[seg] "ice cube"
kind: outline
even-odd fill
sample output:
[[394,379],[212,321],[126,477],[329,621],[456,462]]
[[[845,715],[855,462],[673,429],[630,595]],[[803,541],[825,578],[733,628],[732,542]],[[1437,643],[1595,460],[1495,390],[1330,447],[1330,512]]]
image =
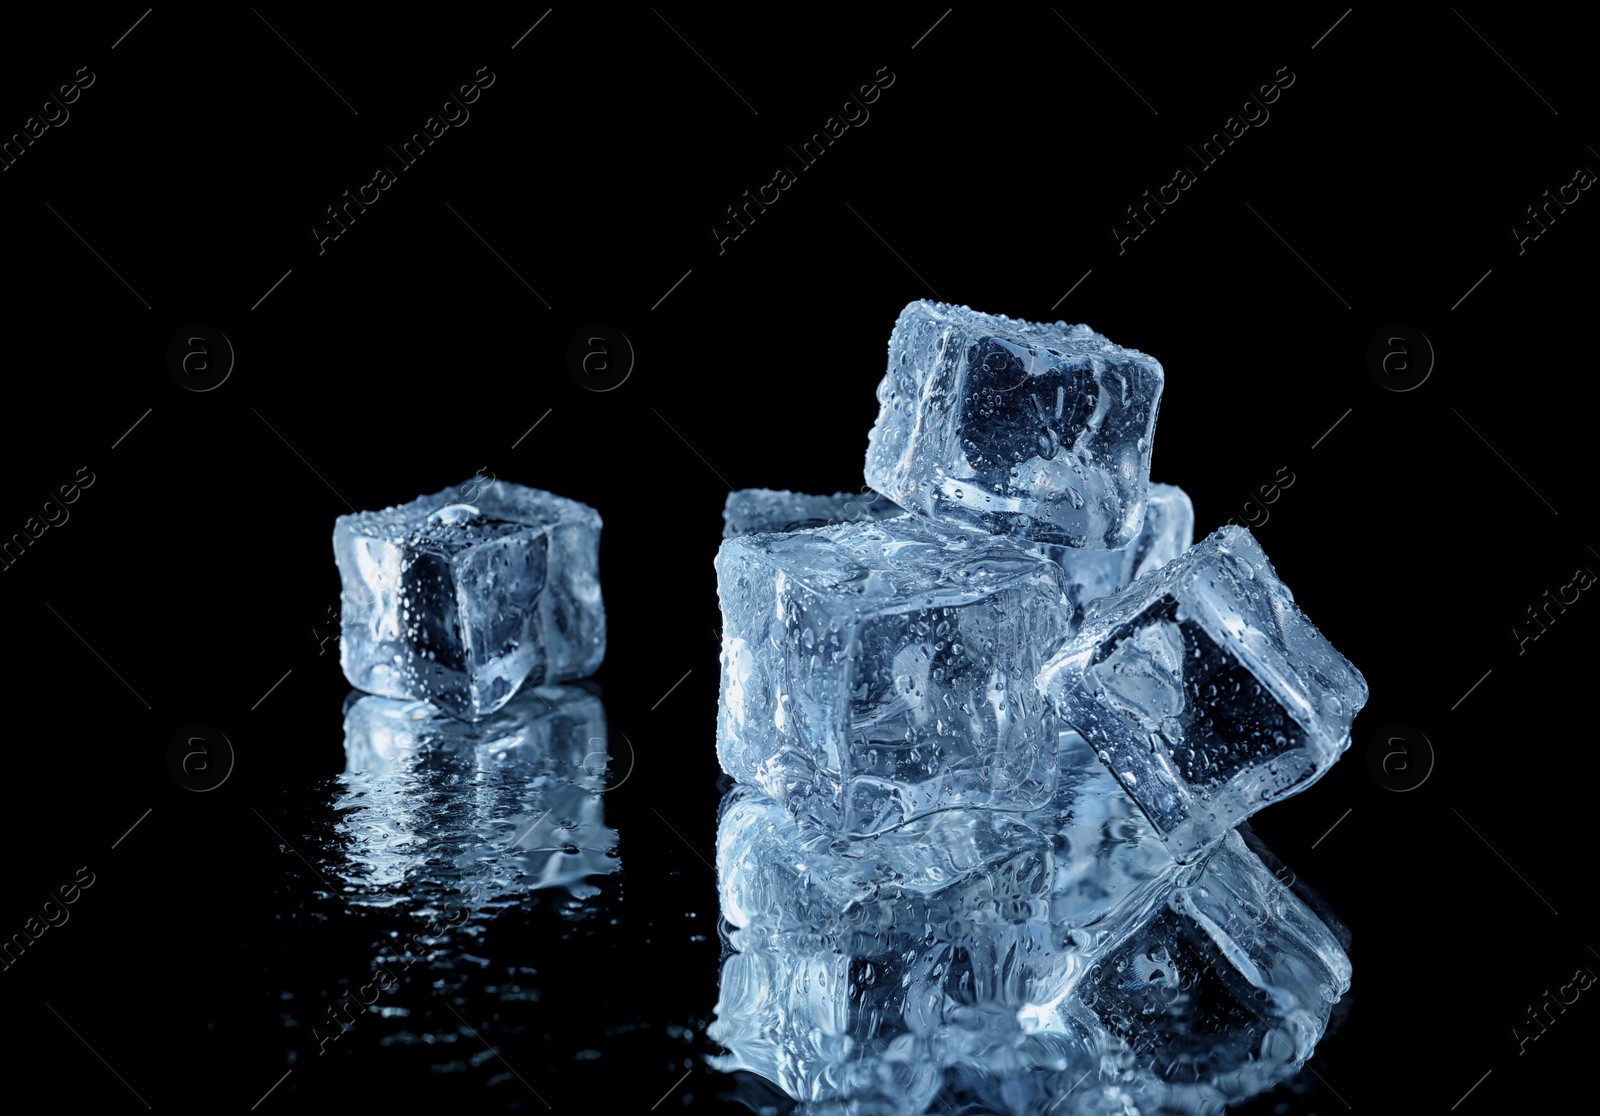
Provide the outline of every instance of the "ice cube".
[[1100,1029],[1131,1053],[1135,1067],[1181,1089],[1195,1107],[1234,1103],[1268,1089],[1298,1071],[1326,1029],[1332,1008],[1349,987],[1352,967],[1334,934],[1246,846],[1239,833],[1230,831],[1195,880],[1171,890],[1162,908],[1095,966],[1079,985],[1069,1011],[1090,1035]]
[[920,300],[903,309],[890,338],[888,369],[877,390],[881,410],[869,436],[865,473],[868,484],[907,510],[953,525],[1045,543],[1090,549],[1123,550],[1137,535],[1143,522],[1153,433],[1164,374],[1155,358],[1114,344],[1085,325],[1038,324]]
[[838,492],[831,495],[809,495],[771,489],[754,488],[730,492],[723,507],[724,538],[756,533],[783,532],[847,523],[887,519],[905,514],[904,510],[882,495],[869,491],[856,493]]
[[453,716],[475,721],[503,706],[522,685],[573,680],[592,674],[605,654],[605,625],[597,569],[600,518],[594,510],[578,502],[508,482],[476,479],[400,506],[338,517],[333,544],[342,582],[341,662],[349,682],[365,692],[391,697],[429,700]]
[[1130,545],[1121,551],[1089,550],[1074,547],[1043,545],[1041,551],[1061,566],[1068,582],[1068,595],[1073,605],[1073,631],[1081,627],[1085,608],[1091,600],[1118,592],[1143,574],[1157,568],[1187,550],[1192,545],[1194,517],[1192,502],[1182,489],[1172,485],[1152,483],[1149,488],[1143,527]]
[[1060,568],[1040,554],[1002,539],[944,530],[909,515],[892,520],[725,539],[715,560],[724,625],[717,749],[723,768],[826,830],[859,834],[878,832],[939,809],[965,804],[1024,810],[1045,802],[1054,788],[1057,724],[1034,683],[1038,668],[1065,640],[1069,616]]
[[1229,525],[1113,597],[1101,598],[1087,609],[1082,628],[1045,669],[1038,681],[1064,719],[1087,739],[1160,832],[1179,861],[1192,862],[1263,805],[1305,789],[1348,748],[1351,721],[1368,696],[1365,680],[1304,617],[1248,529]]

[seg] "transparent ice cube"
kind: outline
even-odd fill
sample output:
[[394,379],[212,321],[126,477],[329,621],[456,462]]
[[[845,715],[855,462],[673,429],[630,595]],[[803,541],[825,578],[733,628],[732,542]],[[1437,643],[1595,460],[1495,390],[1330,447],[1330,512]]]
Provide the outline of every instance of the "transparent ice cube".
[[1098,599],[1087,609],[1082,628],[1041,674],[1039,682],[1065,720],[1087,739],[1183,862],[1194,861],[1235,826],[1272,801],[1297,793],[1323,774],[1349,745],[1350,724],[1368,696],[1365,680],[1304,617],[1247,528],[1226,527],[1114,596]]
[[341,662],[348,680],[360,690],[385,696],[429,700],[453,716],[475,721],[501,707],[522,685],[573,680],[591,675],[604,656],[605,628],[597,565],[600,518],[592,509],[575,501],[505,481],[472,481],[396,507],[338,517],[333,546],[342,578]]
[[717,747],[723,768],[826,830],[859,834],[879,832],[933,811],[962,804],[1021,810],[1046,802],[1054,785],[1057,724],[1033,682],[1040,665],[1066,638],[1069,615],[1060,568],[1037,553],[997,538],[944,530],[909,515],[898,519],[724,540],[715,562],[723,618],[722,679]]
[[1114,344],[1085,325],[1037,324],[927,300],[905,306],[890,337],[888,369],[878,388],[880,413],[870,434],[865,467],[866,483],[907,510],[956,526],[1077,548],[1120,550],[1132,543],[1143,522],[1153,431],[1165,373],[1155,358]]

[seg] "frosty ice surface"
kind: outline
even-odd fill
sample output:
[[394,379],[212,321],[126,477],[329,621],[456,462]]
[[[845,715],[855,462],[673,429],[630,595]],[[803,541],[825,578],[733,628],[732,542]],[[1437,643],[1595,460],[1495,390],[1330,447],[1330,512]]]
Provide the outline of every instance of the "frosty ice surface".
[[[1138,906],[1154,882],[1170,875],[1176,863],[1137,808],[1077,734],[1067,730],[1059,735],[1060,774],[1054,794],[1041,807],[1019,812],[954,807],[867,838],[843,840],[800,823],[772,799],[753,791],[736,791],[725,800],[718,832],[717,864],[723,914],[735,926],[867,926],[895,900],[899,911],[972,913],[982,902],[995,904],[986,922],[1023,914],[1045,918],[1061,928],[1094,928],[1103,939],[1101,921],[1119,910]],[[859,909],[883,901],[869,917]]]
[[891,518],[905,514],[905,510],[876,492],[838,492],[831,495],[811,495],[779,490],[752,488],[729,493],[724,506],[724,539],[751,533],[782,532],[847,523]]
[[473,480],[397,507],[338,517],[333,543],[342,581],[341,662],[348,680],[360,690],[389,697],[427,699],[452,715],[476,721],[502,706],[522,685],[578,679],[593,673],[604,655],[605,629],[597,566],[600,517],[582,503],[508,482]]
[[906,509],[953,525],[1045,543],[1091,549],[1122,549],[1136,537],[1143,520],[1153,432],[1164,376],[1160,363],[1140,351],[1119,347],[1084,325],[1038,324],[920,300],[903,309],[890,339],[888,369],[877,390],[881,410],[869,437],[865,471],[867,483]]
[[1033,682],[1038,668],[1066,638],[1069,615],[1060,568],[1032,550],[971,533],[943,531],[914,517],[724,540],[715,561],[723,619],[722,677],[717,748],[723,768],[826,830],[874,833],[945,807],[971,804],[1021,810],[1045,802],[1054,786],[1057,725]]

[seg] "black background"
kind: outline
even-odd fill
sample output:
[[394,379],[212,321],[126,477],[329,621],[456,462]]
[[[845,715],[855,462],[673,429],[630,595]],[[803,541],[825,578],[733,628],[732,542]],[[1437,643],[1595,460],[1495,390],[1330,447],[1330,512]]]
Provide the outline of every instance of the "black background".
[[[1584,567],[1600,572],[1590,486],[1594,202],[1585,192],[1520,251],[1509,225],[1597,157],[1589,51],[1568,19],[1437,9],[1407,19],[1343,11],[955,10],[919,41],[942,11],[591,12],[544,10],[156,10],[132,8],[6,16],[0,120],[9,135],[82,65],[95,82],[0,178],[7,270],[3,533],[18,531],[85,465],[95,482],[0,575],[9,639],[5,934],[85,864],[96,876],[70,913],[2,973],[9,1085],[112,1111],[203,1106],[226,1111],[300,1104],[432,1099],[485,1108],[626,1110],[726,1104],[732,1081],[703,1067],[719,957],[712,875],[718,622],[712,561],[728,488],[856,489],[891,324],[906,301],[934,297],[1030,319],[1082,321],[1166,366],[1152,475],[1192,494],[1201,536],[1232,517],[1249,520],[1298,602],[1372,687],[1345,760],[1309,791],[1256,817],[1256,831],[1350,923],[1355,976],[1345,1019],[1299,1080],[1249,1110],[1498,1109],[1562,1096],[1595,1034],[1600,991],[1584,992],[1535,1034],[1526,1010],[1600,963],[1591,914],[1593,589],[1520,647],[1513,625]],[[580,923],[538,909],[473,946],[491,965],[534,967],[537,1001],[466,995],[462,1058],[493,1044],[500,1057],[444,1075],[364,1021],[321,1058],[308,1032],[322,1003],[366,979],[371,941],[409,916],[352,920],[298,856],[331,849],[325,780],[341,771],[341,678],[326,616],[339,591],[329,541],[334,516],[462,482],[479,470],[583,500],[601,511],[610,650],[599,674],[611,723],[637,750],[635,775],[606,798],[624,870]],[[323,254],[310,228],[454,90],[486,65],[495,84]],[[882,67],[894,78],[858,123],[721,252],[711,226],[773,171]],[[194,794],[167,774],[168,738],[196,722],[225,732],[238,758],[225,785]],[[236,365],[214,391],[189,391],[167,368],[168,341],[195,323],[227,334]],[[595,324],[626,333],[635,356],[627,381],[603,393],[568,366],[568,343]],[[1366,762],[1397,722],[1425,732],[1435,756],[1425,782],[1401,794],[1379,785]],[[1406,393],[1368,367],[1368,342],[1397,323],[1431,339],[1432,374]],[[1294,82],[1209,170],[1188,155],[1282,67]],[[1183,163],[1200,179],[1120,251],[1110,226]],[[1295,477],[1270,506],[1240,505],[1285,468]],[[395,996],[423,1012],[436,991],[413,981]]]

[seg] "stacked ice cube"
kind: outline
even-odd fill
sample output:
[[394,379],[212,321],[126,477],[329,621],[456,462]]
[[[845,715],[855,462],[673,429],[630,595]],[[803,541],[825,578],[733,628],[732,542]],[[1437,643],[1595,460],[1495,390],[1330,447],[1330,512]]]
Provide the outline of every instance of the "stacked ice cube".
[[1306,788],[1348,747],[1350,721],[1367,696],[1363,680],[1301,614],[1248,530],[1226,527],[1192,548],[1193,507],[1181,489],[1147,480],[1163,372],[1159,362],[1077,325],[1040,325],[917,301],[895,323],[860,495],[807,496],[756,489],[730,494],[716,567],[724,622],[718,752],[739,786],[723,805],[717,867],[732,947],[712,1036],[730,1050],[722,1066],[758,1071],[798,1099],[865,1111],[921,1113],[938,1098],[1015,1111],[1205,1110],[1252,1096],[1300,1068],[1349,982],[1349,964],[1337,938],[1249,849],[1234,828],[1264,804]]

